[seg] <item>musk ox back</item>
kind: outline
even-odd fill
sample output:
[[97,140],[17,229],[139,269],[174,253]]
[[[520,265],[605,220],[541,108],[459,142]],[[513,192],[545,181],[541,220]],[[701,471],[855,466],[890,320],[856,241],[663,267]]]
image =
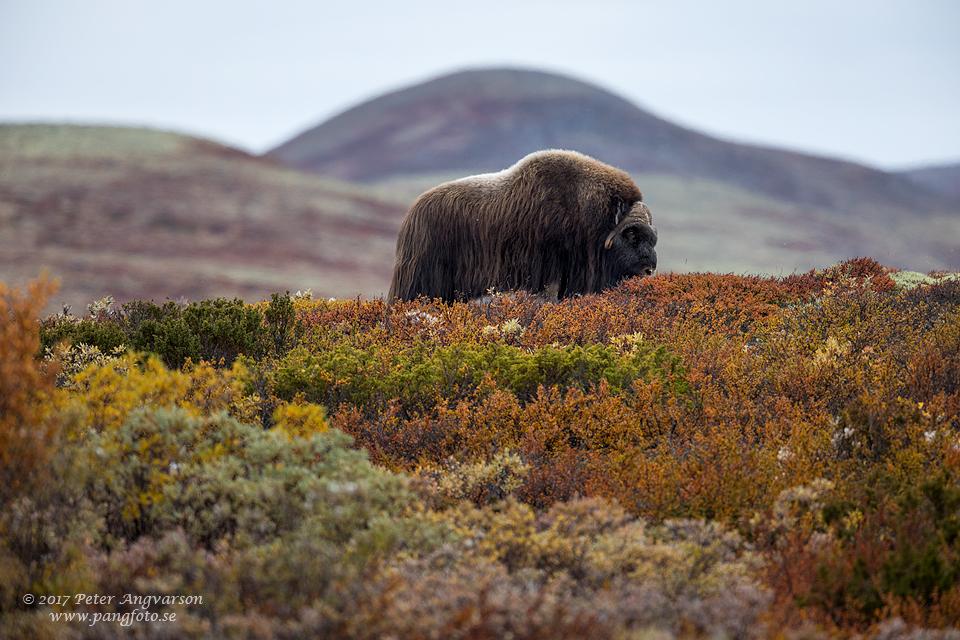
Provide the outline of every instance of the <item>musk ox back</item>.
[[443,184],[422,194],[409,210],[399,232],[389,299],[411,300],[421,295],[451,301],[478,298],[490,290],[524,290],[537,294],[555,286],[559,297],[599,292],[630,276],[651,275],[656,268],[656,233],[649,210],[641,201],[641,192],[628,174],[577,152],[552,150],[532,153],[502,172],[472,176]]

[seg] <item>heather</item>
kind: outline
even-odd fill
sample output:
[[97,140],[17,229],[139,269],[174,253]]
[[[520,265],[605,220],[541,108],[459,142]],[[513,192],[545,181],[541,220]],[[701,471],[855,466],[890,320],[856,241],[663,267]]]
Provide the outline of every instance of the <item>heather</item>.
[[[0,463],[0,632],[11,637],[380,638],[626,638],[960,637],[960,281],[945,274],[902,274],[865,258],[782,278],[712,274],[666,274],[628,281],[602,295],[554,301],[519,293],[495,293],[475,303],[442,304],[424,299],[388,306],[381,300],[322,300],[286,293],[255,304],[219,299],[188,304],[97,301],[83,315],[38,316],[53,285],[41,278],[25,292],[0,288]],[[89,624],[51,620],[55,613],[128,614],[134,604],[27,604],[24,595],[202,596],[202,600],[155,605],[151,611],[176,614],[175,621]]]

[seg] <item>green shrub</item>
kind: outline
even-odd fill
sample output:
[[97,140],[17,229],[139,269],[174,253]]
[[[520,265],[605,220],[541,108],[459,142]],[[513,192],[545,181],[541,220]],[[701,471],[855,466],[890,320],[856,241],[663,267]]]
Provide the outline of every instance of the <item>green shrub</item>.
[[260,354],[266,334],[261,314],[238,299],[231,301],[217,299],[192,303],[181,309],[177,306],[164,305],[161,309],[162,320],[144,320],[131,337],[131,346],[137,350],[154,352],[161,356],[170,368],[180,368],[188,358],[195,362],[201,360],[216,362],[223,360],[229,365],[241,354]]
[[99,321],[95,319],[78,319],[63,318],[58,320],[48,319],[40,325],[40,345],[42,350],[52,349],[63,342],[73,346],[86,345],[97,348],[103,353],[110,353],[129,344],[129,339],[123,328],[113,321]]
[[302,336],[303,332],[303,326],[298,320],[294,300],[287,291],[284,296],[277,293],[271,294],[271,299],[263,312],[265,322],[276,353],[280,354],[286,351],[294,338]]
[[960,486],[955,475],[941,469],[939,473],[920,483],[919,488],[911,488],[900,498],[895,520],[896,544],[884,562],[879,590],[902,599],[911,598],[931,607],[939,595],[948,593],[960,583]]
[[664,347],[639,343],[623,354],[616,346],[595,345],[545,346],[531,352],[498,341],[484,344],[457,344],[432,348],[422,342],[402,351],[382,350],[374,346],[365,349],[346,344],[327,350],[294,349],[271,374],[275,394],[288,401],[301,394],[309,400],[335,409],[345,401],[374,414],[382,410],[388,401],[396,399],[407,412],[431,410],[441,399],[451,406],[471,395],[488,375],[501,387],[511,391],[522,403],[533,399],[540,387],[588,390],[597,386],[603,381],[616,391],[629,391],[634,380],[660,379],[668,382],[675,393],[684,394],[690,391],[679,358]]
[[223,360],[228,367],[240,354],[259,355],[265,350],[268,332],[260,311],[238,299],[231,301],[217,298],[182,306],[172,301],[162,305],[138,300],[127,303],[116,310],[102,308],[97,315],[82,319],[61,315],[48,318],[41,326],[41,346],[44,350],[66,341],[73,345],[84,344],[97,347],[103,353],[111,352],[123,345],[137,351],[146,351],[159,354],[170,368],[181,368],[187,360],[217,362]]
[[260,544],[297,529],[312,518],[311,531],[338,545],[368,527],[368,521],[381,513],[396,513],[412,500],[403,479],[371,466],[362,452],[346,449],[350,438],[339,432],[314,429],[309,437],[298,436],[290,430],[266,430],[241,424],[223,414],[197,418],[182,409],[153,409],[133,412],[120,428],[90,433],[85,449],[99,471],[89,484],[90,499],[101,508],[108,533],[118,539],[133,540],[144,535],[157,536],[168,530],[181,527],[194,542],[210,547],[220,539],[232,539],[234,544]]

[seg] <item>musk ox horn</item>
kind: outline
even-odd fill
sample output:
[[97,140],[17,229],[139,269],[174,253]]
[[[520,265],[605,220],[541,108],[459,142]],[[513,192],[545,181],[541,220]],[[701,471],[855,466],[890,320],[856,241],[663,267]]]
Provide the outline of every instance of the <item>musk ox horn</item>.
[[604,249],[610,249],[613,241],[617,234],[621,232],[623,228],[632,223],[639,222],[649,225],[652,225],[652,214],[647,206],[641,202],[636,202],[628,213],[607,236],[604,245]]

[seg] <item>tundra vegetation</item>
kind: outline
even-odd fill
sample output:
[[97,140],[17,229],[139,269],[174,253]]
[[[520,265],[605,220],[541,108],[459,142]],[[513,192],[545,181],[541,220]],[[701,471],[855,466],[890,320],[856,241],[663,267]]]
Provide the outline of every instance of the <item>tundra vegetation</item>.
[[[219,299],[187,305],[98,301],[85,314],[38,317],[54,285],[42,277],[24,290],[0,288],[0,634],[14,638],[648,638],[957,638],[960,616],[960,282],[940,274],[909,280],[869,259],[854,259],[821,271],[776,278],[711,274],[667,274],[627,281],[603,294],[548,303],[523,293],[494,296],[487,302],[323,300],[279,294],[257,305]],[[90,623],[57,614],[126,615],[142,608],[174,620]]]

